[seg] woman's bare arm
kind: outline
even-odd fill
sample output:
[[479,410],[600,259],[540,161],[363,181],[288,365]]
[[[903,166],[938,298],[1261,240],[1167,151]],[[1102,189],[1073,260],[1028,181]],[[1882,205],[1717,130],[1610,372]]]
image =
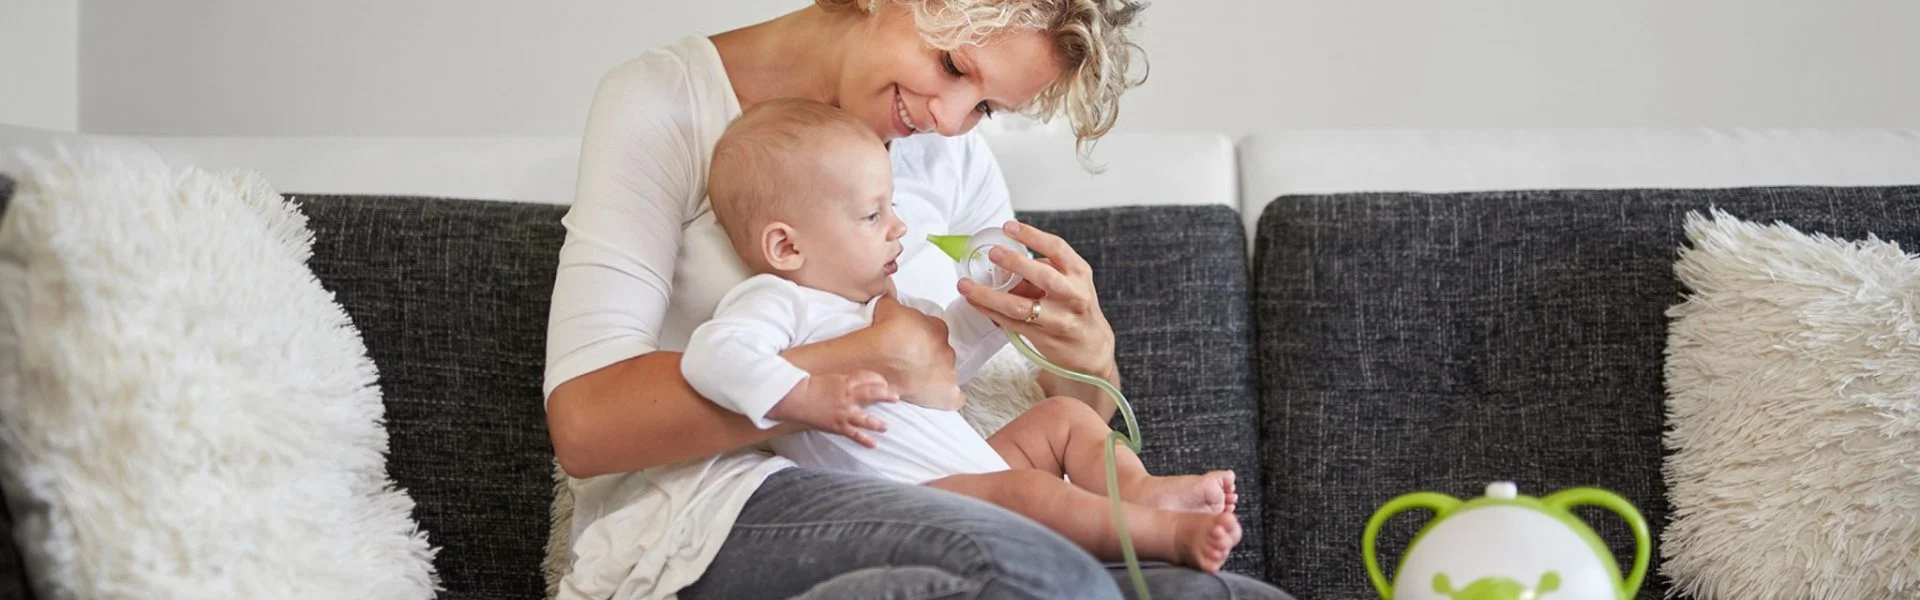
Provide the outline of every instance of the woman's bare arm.
[[[581,478],[631,471],[718,454],[802,429],[788,423],[762,431],[744,416],[728,411],[702,397],[687,384],[680,370],[680,352],[658,351],[628,359],[570,380],[555,388],[547,403],[548,427],[560,465],[570,476]],[[845,372],[863,369],[879,371],[877,358],[857,333],[835,339],[797,347],[781,354],[804,370],[815,373]]]
[[[746,417],[726,410],[704,398],[689,386],[680,370],[681,353],[656,350],[574,378],[557,386],[547,401],[549,433],[562,468],[572,477],[581,478],[632,471],[718,454],[801,429],[796,425],[782,425],[766,430],[757,429]],[[886,378],[900,396],[913,394],[916,386],[953,386],[954,356],[946,341],[945,325],[887,297],[874,311],[874,324],[840,337],[789,349],[780,354],[808,373],[846,373],[861,370],[873,371]]]

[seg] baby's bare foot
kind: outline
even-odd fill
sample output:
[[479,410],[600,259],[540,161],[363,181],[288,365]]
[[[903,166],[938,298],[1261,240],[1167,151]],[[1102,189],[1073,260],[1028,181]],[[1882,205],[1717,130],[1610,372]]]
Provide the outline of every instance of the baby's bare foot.
[[1148,477],[1133,486],[1126,500],[1133,503],[1167,510],[1212,513],[1232,513],[1237,502],[1234,473],[1230,471],[1214,471],[1202,475],[1184,476]]
[[1242,529],[1235,516],[1229,512],[1219,512],[1214,514],[1194,513],[1178,516],[1175,525],[1178,563],[1209,573],[1218,572],[1242,536]]

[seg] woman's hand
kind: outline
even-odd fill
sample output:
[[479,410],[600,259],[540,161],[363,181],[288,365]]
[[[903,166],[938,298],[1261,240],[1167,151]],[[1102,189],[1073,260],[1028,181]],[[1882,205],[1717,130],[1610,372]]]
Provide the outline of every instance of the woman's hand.
[[957,410],[965,400],[958,387],[954,352],[948,341],[948,329],[944,322],[898,302],[891,292],[879,298],[875,307],[872,324],[855,334],[873,342],[867,346],[883,360],[874,368],[892,385],[892,391],[905,401],[934,409]]
[[[958,286],[969,302],[1002,327],[1027,337],[1037,351],[1061,367],[1098,377],[1119,385],[1114,334],[1099,305],[1090,266],[1060,237],[1011,220],[1002,227],[1009,236],[1048,258],[1037,259],[996,248],[989,254],[994,263],[1017,273],[1024,281],[1008,292],[1000,292],[964,279]],[[1046,373],[1041,381],[1049,393],[1077,396],[1101,409],[1106,400],[1101,394],[1070,393],[1049,387]]]

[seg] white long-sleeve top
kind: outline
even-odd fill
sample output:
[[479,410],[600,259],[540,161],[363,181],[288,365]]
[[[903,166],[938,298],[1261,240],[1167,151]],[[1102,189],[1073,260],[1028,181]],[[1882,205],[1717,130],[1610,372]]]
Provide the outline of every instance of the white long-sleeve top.
[[[706,37],[695,36],[643,54],[609,71],[598,86],[583,136],[576,199],[563,221],[568,234],[560,252],[548,327],[545,395],[568,380],[645,353],[683,350],[692,331],[712,316],[721,296],[751,275],[711,215],[706,180],[714,143],[741,108],[717,51]],[[761,451],[744,449],[646,470],[568,481],[574,500],[568,574],[561,584],[560,598],[669,599],[703,574],[727,537],[741,509],[766,476],[794,463]],[[1013,218],[1007,187],[988,147],[976,133],[952,138],[920,135],[894,141],[890,146],[898,214],[909,226],[894,282],[900,293],[945,304],[958,296],[952,260],[926,242],[924,235],[974,232]]]
[[[871,324],[875,300],[862,303],[769,274],[761,274],[742,282],[721,299],[713,319],[695,329],[680,365],[688,383],[705,397],[768,428],[778,424],[765,415],[809,374],[778,354],[792,347],[839,337]],[[920,483],[954,474],[1005,471],[1009,466],[956,411],[925,408],[904,397],[902,402],[870,405],[867,411],[887,424],[885,433],[871,432],[877,447],[866,448],[841,435],[819,431],[793,432],[770,442],[777,454],[807,467],[859,472],[906,483]],[[1007,343],[1006,335],[990,320],[961,298],[944,307],[902,294],[901,303],[947,322],[959,382],[966,383],[982,364]]]

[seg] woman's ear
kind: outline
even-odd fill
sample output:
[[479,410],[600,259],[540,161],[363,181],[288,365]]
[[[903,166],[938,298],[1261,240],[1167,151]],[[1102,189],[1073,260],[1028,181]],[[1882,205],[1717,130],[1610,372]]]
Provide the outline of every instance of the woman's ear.
[[804,257],[797,245],[793,228],[786,223],[777,221],[768,224],[763,230],[762,239],[762,246],[768,265],[777,271],[797,271],[804,263]]

